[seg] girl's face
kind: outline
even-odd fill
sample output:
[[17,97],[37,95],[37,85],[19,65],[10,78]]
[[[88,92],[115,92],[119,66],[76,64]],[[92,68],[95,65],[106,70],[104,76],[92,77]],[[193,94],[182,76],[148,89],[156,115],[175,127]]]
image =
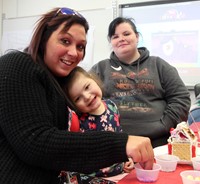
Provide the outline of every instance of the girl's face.
[[87,77],[82,74],[79,73],[73,83],[69,91],[69,96],[70,94],[71,99],[75,105],[77,109],[81,112],[85,113],[98,114],[99,108],[101,107],[102,103],[101,98],[102,100],[102,92],[100,88],[94,80]]
[[111,37],[111,43],[113,50],[117,56],[120,60],[134,59],[134,55],[136,55],[138,51],[137,49],[137,45],[139,40],[139,36],[133,30],[130,24],[128,23],[122,23],[118,25],[115,30],[115,34]]
[[78,64],[83,58],[86,45],[86,35],[84,27],[78,24],[73,24],[67,32],[62,32],[65,23],[64,23],[60,25],[60,27],[54,32],[53,32],[46,44],[46,52],[44,56],[44,61],[47,66],[52,73],[56,76],[59,77],[63,77],[68,75]]

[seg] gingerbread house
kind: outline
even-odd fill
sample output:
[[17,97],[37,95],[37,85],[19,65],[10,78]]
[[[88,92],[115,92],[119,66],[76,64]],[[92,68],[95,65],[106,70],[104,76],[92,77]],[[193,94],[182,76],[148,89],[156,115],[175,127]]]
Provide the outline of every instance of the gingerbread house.
[[171,135],[168,140],[168,153],[174,155],[178,156],[180,160],[185,161],[191,161],[191,158],[196,156],[196,149],[197,141],[197,137],[193,131],[189,127],[187,123],[185,122],[180,122],[175,129],[173,129],[170,131]]

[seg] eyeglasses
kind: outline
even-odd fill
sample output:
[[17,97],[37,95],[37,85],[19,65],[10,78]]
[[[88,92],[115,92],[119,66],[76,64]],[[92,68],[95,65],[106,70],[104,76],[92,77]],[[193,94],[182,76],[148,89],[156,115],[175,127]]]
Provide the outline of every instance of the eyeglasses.
[[58,11],[56,13],[54,17],[55,17],[60,13],[64,14],[65,15],[72,15],[77,16],[85,20],[85,18],[78,12],[72,9],[68,8],[62,8],[58,9]]

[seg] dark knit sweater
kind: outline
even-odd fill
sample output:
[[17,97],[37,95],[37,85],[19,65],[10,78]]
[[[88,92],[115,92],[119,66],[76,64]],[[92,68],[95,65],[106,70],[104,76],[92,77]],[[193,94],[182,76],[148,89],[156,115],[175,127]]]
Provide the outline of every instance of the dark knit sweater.
[[117,162],[122,162],[127,159],[126,152],[126,143],[128,135],[124,133],[102,132],[95,132],[79,133],[67,132],[67,124],[68,116],[64,98],[59,95],[46,72],[42,67],[32,61],[29,55],[16,51],[4,55],[0,59],[0,183],[5,184],[50,184],[58,183],[58,177],[60,170],[66,170],[82,172],[92,172],[100,168],[103,168]]

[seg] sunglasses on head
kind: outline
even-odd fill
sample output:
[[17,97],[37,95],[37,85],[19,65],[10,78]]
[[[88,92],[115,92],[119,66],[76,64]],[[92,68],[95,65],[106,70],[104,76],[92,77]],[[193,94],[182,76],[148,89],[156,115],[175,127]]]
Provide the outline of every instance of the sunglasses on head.
[[55,15],[55,17],[60,13],[66,15],[72,15],[77,16],[85,20],[85,19],[80,13],[75,10],[68,8],[62,8],[58,9],[58,10]]

